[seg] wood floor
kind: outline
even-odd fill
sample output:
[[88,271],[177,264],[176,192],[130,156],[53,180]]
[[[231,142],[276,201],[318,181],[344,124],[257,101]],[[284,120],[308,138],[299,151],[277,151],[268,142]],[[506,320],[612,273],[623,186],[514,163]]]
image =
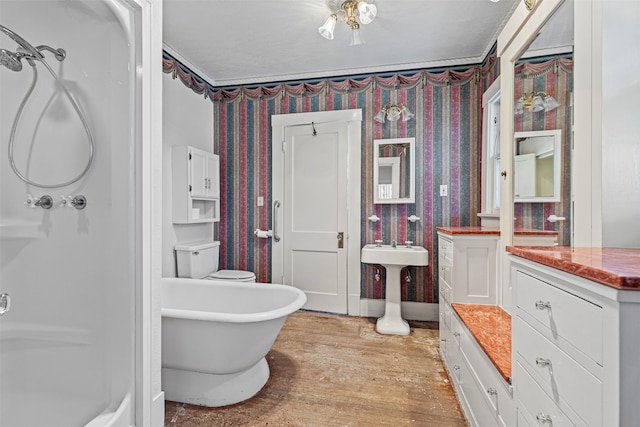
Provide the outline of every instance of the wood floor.
[[439,338],[437,322],[410,322],[412,331],[410,336],[379,335],[375,331],[375,319],[332,315],[308,312],[297,312],[289,317],[267,358],[272,374],[264,388],[254,397],[238,404],[219,408],[208,408],[166,401],[165,427],[226,426],[298,426],[302,427],[371,426],[468,426],[455,397],[453,391],[438,355]]

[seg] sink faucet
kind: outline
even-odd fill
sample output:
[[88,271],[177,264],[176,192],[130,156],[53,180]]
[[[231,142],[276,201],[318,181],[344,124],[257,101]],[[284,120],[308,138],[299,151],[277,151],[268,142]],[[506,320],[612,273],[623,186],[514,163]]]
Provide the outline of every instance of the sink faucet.
[[398,247],[397,246],[397,244],[396,240],[392,240],[391,242],[391,246],[394,248]]

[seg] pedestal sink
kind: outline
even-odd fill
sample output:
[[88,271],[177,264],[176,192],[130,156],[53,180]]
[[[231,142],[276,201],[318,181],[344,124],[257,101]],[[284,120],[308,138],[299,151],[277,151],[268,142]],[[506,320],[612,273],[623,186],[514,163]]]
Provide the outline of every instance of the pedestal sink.
[[409,266],[424,266],[428,265],[428,253],[425,248],[418,246],[403,246],[381,245],[368,244],[363,247],[361,253],[361,262],[371,264],[380,264],[386,269],[386,280],[385,313],[383,317],[379,318],[376,325],[376,329],[378,333],[385,334],[408,335],[410,332],[410,328],[407,322],[401,317],[400,275],[402,268]]

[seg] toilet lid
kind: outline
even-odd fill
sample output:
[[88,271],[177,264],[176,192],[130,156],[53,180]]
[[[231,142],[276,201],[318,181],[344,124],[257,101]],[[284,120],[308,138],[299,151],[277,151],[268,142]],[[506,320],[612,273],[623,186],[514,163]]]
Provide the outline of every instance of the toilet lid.
[[239,280],[255,278],[255,276],[253,272],[241,270],[220,270],[210,275],[211,278],[219,279],[224,280]]

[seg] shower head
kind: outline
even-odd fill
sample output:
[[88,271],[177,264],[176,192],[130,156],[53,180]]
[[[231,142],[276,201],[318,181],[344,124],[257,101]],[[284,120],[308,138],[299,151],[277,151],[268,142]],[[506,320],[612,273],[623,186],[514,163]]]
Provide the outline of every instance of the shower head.
[[0,59],[0,64],[14,71],[20,71],[22,68],[21,59],[25,58],[31,66],[35,66],[34,60],[44,61],[44,56],[41,52],[44,50],[48,51],[54,54],[55,58],[59,61],[63,61],[66,56],[65,50],[61,48],[57,49],[52,48],[46,45],[40,45],[35,47],[28,42],[23,38],[11,30],[4,26],[0,25],[0,31],[7,35],[19,45],[15,53],[1,48]]
[[22,65],[20,56],[14,52],[8,51],[4,49],[0,49],[0,64],[13,71],[18,72],[22,70]]
[[28,54],[32,56],[36,59],[41,60],[43,56],[38,49],[37,49],[20,36],[11,30],[6,27],[0,25],[0,30],[20,45],[21,48],[24,49],[24,53]]

